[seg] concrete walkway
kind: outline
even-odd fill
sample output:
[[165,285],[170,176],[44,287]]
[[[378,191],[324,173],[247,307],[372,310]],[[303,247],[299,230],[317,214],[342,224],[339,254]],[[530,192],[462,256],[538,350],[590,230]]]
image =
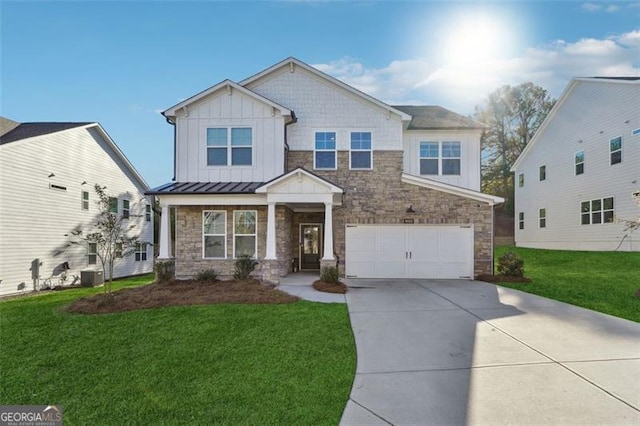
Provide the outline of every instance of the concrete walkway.
[[357,347],[357,372],[350,398],[341,421],[343,425],[423,424],[427,425],[580,424],[640,425],[640,324],[536,296],[480,282],[457,280],[399,280],[393,281],[359,280],[347,283],[361,288],[351,288],[346,296]]
[[276,286],[277,289],[286,293],[297,296],[304,300],[325,303],[346,303],[345,295],[341,294],[334,294],[316,291],[312,286],[313,282],[319,279],[319,272],[299,272],[297,273],[293,273],[281,278],[280,285]]

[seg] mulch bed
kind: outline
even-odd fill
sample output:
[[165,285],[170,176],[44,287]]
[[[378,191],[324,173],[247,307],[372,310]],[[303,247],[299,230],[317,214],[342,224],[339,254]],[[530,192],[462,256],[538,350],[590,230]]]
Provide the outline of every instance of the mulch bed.
[[319,280],[316,280],[312,285],[315,290],[328,293],[343,294],[347,292],[347,287],[344,283],[340,282],[336,283],[330,283]]
[[532,280],[526,277],[517,277],[507,276],[500,274],[494,275],[484,274],[476,276],[475,280],[493,283],[507,282],[514,283],[530,283]]
[[166,282],[158,282],[143,286],[123,289],[113,292],[111,296],[104,294],[78,299],[66,308],[67,312],[90,314],[110,313],[182,305],[198,305],[227,303],[248,304],[272,304],[291,303],[300,299],[295,296],[289,295],[264,284],[257,280],[206,281],[202,282],[193,280],[174,280]]

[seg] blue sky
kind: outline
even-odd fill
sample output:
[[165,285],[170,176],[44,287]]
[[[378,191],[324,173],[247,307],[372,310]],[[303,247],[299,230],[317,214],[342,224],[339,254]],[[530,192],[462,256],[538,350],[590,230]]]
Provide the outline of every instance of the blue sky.
[[498,86],[531,81],[546,88],[557,98],[572,76],[617,75],[640,75],[640,2],[557,1],[433,2],[372,1],[350,2],[320,1],[249,2],[126,1],[44,2],[0,0],[1,39],[0,115],[18,121],[99,121],[152,187],[170,181],[173,175],[173,132],[159,112],[224,79],[239,81],[292,55],[388,103],[438,104],[463,114],[472,114],[476,105]]

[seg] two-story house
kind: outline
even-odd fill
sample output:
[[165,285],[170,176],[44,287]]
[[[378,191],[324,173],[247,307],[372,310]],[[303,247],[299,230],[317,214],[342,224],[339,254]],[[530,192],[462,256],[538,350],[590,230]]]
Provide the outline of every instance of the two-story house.
[[[232,274],[234,259],[241,255],[255,256],[261,262],[256,274],[273,283],[293,270],[317,270],[326,265],[337,265],[347,277],[372,278],[457,278],[492,272],[492,234],[493,206],[503,199],[480,192],[480,136],[486,126],[437,106],[390,106],[291,57],[240,82],[224,81],[162,112],[168,122],[175,126],[175,181],[148,192],[158,197],[163,210],[160,237],[160,259],[175,258],[177,278],[193,277],[200,270],[215,269],[225,277]],[[171,241],[168,209],[176,208],[175,254],[170,253]]]
[[640,215],[640,207],[633,195],[640,190],[640,77],[603,77],[599,78],[574,78],[570,83],[531,141],[510,170],[515,173],[515,238],[517,246],[550,249],[640,251],[640,237],[624,231],[624,224],[615,219],[636,220]]

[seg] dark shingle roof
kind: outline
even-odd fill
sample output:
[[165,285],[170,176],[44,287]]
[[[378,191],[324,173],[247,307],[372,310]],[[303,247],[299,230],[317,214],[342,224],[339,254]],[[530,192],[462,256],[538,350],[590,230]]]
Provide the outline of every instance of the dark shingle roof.
[[31,123],[22,123],[4,135],[0,137],[0,145],[28,138],[57,132],[91,124],[91,122],[33,122]]
[[612,77],[600,76],[596,76],[592,78],[599,79],[615,80],[628,81],[635,81],[640,80],[640,77],[634,77],[630,76],[622,77]]
[[257,188],[262,186],[263,182],[173,182],[152,189],[146,193],[149,195],[185,194],[249,194],[254,193]]
[[406,130],[421,130],[444,129],[483,129],[488,126],[439,106],[415,106],[393,105],[392,107],[411,115],[412,119],[408,125]]

